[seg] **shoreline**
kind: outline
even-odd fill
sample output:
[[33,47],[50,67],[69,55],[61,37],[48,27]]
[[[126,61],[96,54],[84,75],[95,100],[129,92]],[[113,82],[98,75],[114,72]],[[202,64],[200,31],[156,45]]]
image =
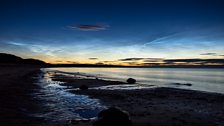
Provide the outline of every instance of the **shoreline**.
[[[215,125],[220,126],[224,125],[224,94],[203,92],[184,89],[170,88],[155,88],[143,89],[121,90],[115,90],[97,89],[91,88],[87,90],[76,90],[80,85],[87,84],[93,84],[89,87],[96,87],[108,85],[121,85],[127,83],[116,81],[111,81],[99,79],[78,78],[74,78],[74,76],[52,76],[54,80],[65,82],[63,86],[68,88],[68,91],[77,95],[85,95],[95,99],[99,99],[102,104],[108,106],[116,106],[128,112],[133,123],[133,126],[158,126],[162,125],[171,126],[175,125],[188,126],[194,125],[192,126],[202,125],[211,126]],[[19,66],[13,67],[7,67],[0,67],[1,69],[0,75],[1,75],[0,102],[1,109],[0,113],[1,125],[6,126],[15,126],[19,125],[28,126],[63,126],[67,125],[72,126],[88,126],[92,124],[92,121],[88,122],[83,122],[81,121],[76,124],[71,123],[67,124],[67,120],[56,122],[46,121],[42,118],[31,117],[26,114],[30,113],[34,113],[39,110],[43,109],[41,103],[38,101],[33,101],[32,94],[34,90],[39,90],[40,87],[34,84],[34,81],[33,77],[40,72],[40,68],[34,67],[23,67]]]
[[[105,105],[109,107],[114,106],[118,107],[125,111],[129,112],[131,118],[133,122],[133,126],[151,126],[158,126],[162,125],[171,126],[175,125],[192,126],[204,125],[208,126],[219,125],[224,125],[224,94],[208,92],[175,88],[170,88],[162,87],[143,89],[119,90],[96,89],[92,88],[85,90],[79,90],[77,89],[80,85],[85,84],[85,79],[75,78],[72,76],[63,78],[63,76],[59,76],[59,79],[55,79],[58,76],[53,76],[54,80],[65,82],[62,86],[69,86],[70,92],[75,94],[86,95],[90,97],[95,99],[99,99]],[[92,79],[87,79],[93,83],[97,83],[100,80]],[[91,122],[87,123],[81,123],[80,126],[85,125],[90,125]],[[108,81],[114,84],[111,85],[117,85],[116,81]],[[95,88],[100,85],[93,85]],[[118,84],[127,84],[123,82]],[[105,86],[105,82],[104,84],[100,86]],[[73,90],[71,89],[76,88]]]

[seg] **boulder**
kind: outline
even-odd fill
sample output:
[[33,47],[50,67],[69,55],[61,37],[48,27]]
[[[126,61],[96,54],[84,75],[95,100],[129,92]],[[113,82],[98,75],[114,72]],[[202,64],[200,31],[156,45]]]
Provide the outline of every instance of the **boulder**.
[[131,126],[132,124],[130,119],[129,118],[129,114],[127,112],[120,109],[116,107],[109,107],[111,108],[101,111],[98,115],[98,120],[94,122],[92,126]]
[[131,84],[135,84],[136,82],[136,80],[132,78],[128,78],[127,81],[127,83]]
[[184,84],[187,86],[193,86],[191,85],[193,84],[189,83]]
[[81,90],[87,90],[88,88],[88,86],[86,85],[82,85],[78,88]]

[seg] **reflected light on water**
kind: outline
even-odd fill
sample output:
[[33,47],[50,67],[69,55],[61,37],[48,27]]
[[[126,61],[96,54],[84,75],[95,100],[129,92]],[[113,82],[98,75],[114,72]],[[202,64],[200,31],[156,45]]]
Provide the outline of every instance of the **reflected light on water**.
[[40,86],[41,88],[32,95],[34,95],[34,99],[40,102],[44,107],[38,112],[32,115],[32,116],[37,117],[42,117],[48,120],[55,121],[66,120],[87,118],[88,119],[96,117],[98,113],[102,110],[106,108],[106,107],[100,104],[99,100],[95,99],[92,99],[87,96],[83,95],[78,95],[71,93],[67,91],[66,87],[60,86],[59,84],[64,82],[52,81],[51,78],[51,74],[47,73],[48,72],[43,72],[39,77],[38,81],[36,84]]

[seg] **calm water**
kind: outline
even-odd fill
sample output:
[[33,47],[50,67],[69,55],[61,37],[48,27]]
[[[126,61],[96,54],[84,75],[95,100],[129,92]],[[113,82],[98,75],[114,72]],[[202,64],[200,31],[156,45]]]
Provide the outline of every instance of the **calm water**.
[[[148,85],[154,85],[160,87],[172,87],[188,89],[204,91],[222,93],[224,93],[224,69],[198,69],[192,68],[194,69],[186,68],[81,68],[75,67],[73,68],[49,68],[46,70],[55,71],[59,71],[66,72],[71,74],[73,73],[77,73],[77,72],[86,74],[99,77],[100,78],[114,80],[122,81],[126,81],[126,79],[131,77],[136,79],[139,84],[147,86]],[[193,86],[177,85],[173,83],[178,83],[182,84],[191,83],[192,85]]]

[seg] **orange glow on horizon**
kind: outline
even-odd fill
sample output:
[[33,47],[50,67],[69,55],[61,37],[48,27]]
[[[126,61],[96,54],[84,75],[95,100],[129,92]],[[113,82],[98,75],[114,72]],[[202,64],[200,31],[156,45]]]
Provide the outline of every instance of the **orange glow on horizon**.
[[[224,64],[220,62],[221,63],[213,63],[191,62],[175,62],[169,63],[162,60],[166,60],[165,58],[157,61],[150,61],[150,60],[146,62],[147,61],[141,60],[118,60],[120,59],[114,60],[104,60],[96,58],[79,58],[75,59],[69,58],[71,59],[65,58],[55,57],[51,56],[53,57],[47,56],[49,57],[43,56],[44,57],[39,56],[38,57],[34,57],[34,58],[39,59],[51,64],[83,64],[100,65],[110,65],[127,66],[174,66],[183,65],[181,66],[190,65],[224,65]],[[192,58],[186,57],[187,60],[188,59],[208,59],[206,58]],[[172,58],[168,60],[175,60],[175,58]],[[179,59],[185,59],[185,58],[181,57],[183,58],[179,58]],[[218,58],[216,59],[220,59],[222,58]],[[176,58],[177,60],[178,58]]]

